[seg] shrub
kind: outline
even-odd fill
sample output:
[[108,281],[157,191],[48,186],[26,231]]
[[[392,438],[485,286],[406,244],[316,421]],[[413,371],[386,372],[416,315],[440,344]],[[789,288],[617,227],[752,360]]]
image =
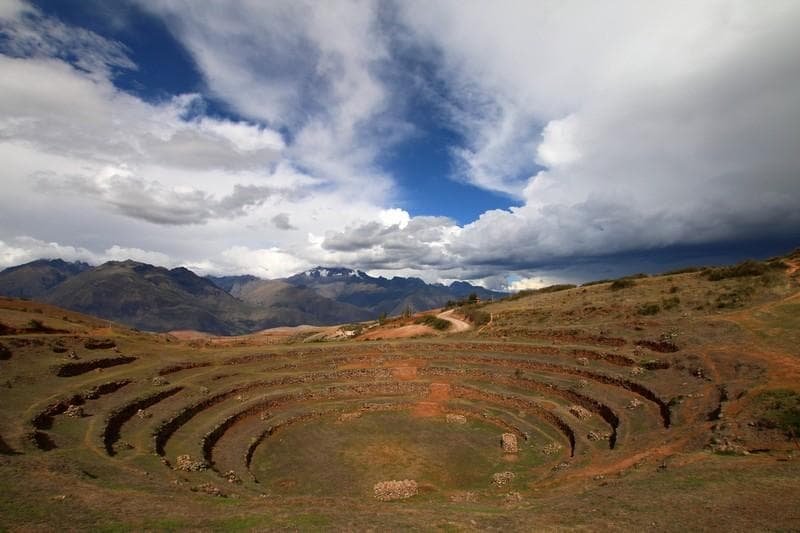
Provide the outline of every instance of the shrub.
[[657,303],[645,303],[637,308],[637,314],[642,315],[654,315],[659,313],[661,309],[660,305]]
[[491,320],[491,315],[488,313],[479,309],[475,306],[466,306],[460,309],[461,314],[469,321],[473,323],[475,326],[479,326],[487,324]]
[[679,287],[675,286],[671,286],[673,287],[670,287],[669,292],[670,294],[674,294],[680,291]]
[[620,290],[632,287],[636,285],[636,283],[633,279],[629,278],[621,278],[614,281],[609,287],[610,290]]
[[786,389],[777,389],[761,393],[758,397],[759,404],[763,410],[759,420],[759,424],[768,428],[779,429],[794,437],[800,434],[800,393]]
[[770,260],[767,264],[768,268],[776,270],[785,270],[789,268],[789,265],[783,261],[778,259],[779,260]]
[[477,294],[473,292],[469,294],[467,298],[455,301],[449,299],[445,305],[445,308],[452,308],[464,306],[475,306],[486,305],[487,302],[480,303]]
[[676,307],[680,304],[680,298],[676,296],[674,297],[666,298],[662,300],[662,307],[666,310],[670,310]]
[[718,281],[726,279],[743,277],[758,276],[765,274],[771,268],[779,269],[784,267],[780,266],[772,267],[764,263],[751,260],[747,260],[733,266],[709,269],[705,272],[705,276],[711,281]]
[[635,280],[649,277],[649,275],[645,273],[638,273],[618,278],[617,280],[606,279],[591,281],[583,284],[582,286],[587,286],[611,282],[610,290],[617,290],[634,286],[635,284]]
[[418,317],[415,321],[416,324],[423,324],[431,327],[437,330],[443,331],[450,328],[451,324],[448,320],[442,319],[433,315],[423,315],[425,316]]
[[46,327],[41,320],[35,319],[31,319],[28,323],[28,329],[35,332],[41,331],[45,331],[47,329]]
[[720,294],[715,301],[715,306],[718,308],[730,308],[737,307],[746,303],[755,290],[751,287],[738,287],[727,292]]

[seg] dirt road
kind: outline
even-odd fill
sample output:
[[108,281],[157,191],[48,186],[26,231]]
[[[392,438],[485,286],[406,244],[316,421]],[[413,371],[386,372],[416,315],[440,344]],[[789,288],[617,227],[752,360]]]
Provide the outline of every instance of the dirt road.
[[446,320],[451,323],[451,327],[449,331],[455,333],[467,331],[473,328],[468,322],[452,316],[454,311],[452,309],[436,315],[438,318]]

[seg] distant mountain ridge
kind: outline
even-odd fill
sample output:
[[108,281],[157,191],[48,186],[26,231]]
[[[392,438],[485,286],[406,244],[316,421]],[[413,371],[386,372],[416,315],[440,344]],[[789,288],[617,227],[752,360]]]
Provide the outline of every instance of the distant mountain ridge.
[[370,311],[374,316],[384,313],[391,316],[399,314],[408,308],[414,312],[443,306],[448,301],[463,298],[472,293],[485,300],[505,296],[505,294],[474,286],[466,282],[454,282],[450,287],[440,284],[427,284],[421,279],[396,277],[389,279],[382,277],[375,278],[361,271],[344,268],[318,267],[286,278],[287,282],[297,286],[305,286],[313,289],[323,296]]
[[362,271],[336,267],[317,267],[280,280],[264,280],[251,275],[202,277],[183,267],[169,269],[129,260],[108,262],[96,267],[55,259],[35,261],[3,270],[0,274],[0,295],[34,299],[150,331],[189,329],[221,335],[242,334],[277,326],[312,325],[331,325],[373,319],[384,313],[394,316],[406,310],[419,311],[442,306],[449,300],[460,299],[473,292],[484,300],[505,295],[463,282],[455,282],[448,287],[441,284],[428,284],[417,278],[375,278]]
[[67,262],[60,259],[51,260],[41,259],[26,264],[7,268],[0,273],[0,294],[11,297],[26,298],[38,298],[44,295],[50,290],[69,278],[92,268],[88,263],[78,262]]
[[213,283],[227,292],[231,292],[235,286],[262,279],[255,276],[249,275],[237,275],[233,276],[204,276]]

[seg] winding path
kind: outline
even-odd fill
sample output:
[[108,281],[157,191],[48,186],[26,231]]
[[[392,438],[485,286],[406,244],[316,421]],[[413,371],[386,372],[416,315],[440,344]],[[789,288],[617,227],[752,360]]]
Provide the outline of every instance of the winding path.
[[445,320],[451,323],[451,327],[449,332],[453,333],[457,333],[461,332],[468,331],[472,329],[472,325],[465,321],[453,316],[454,309],[449,310],[438,314],[437,317],[438,318]]

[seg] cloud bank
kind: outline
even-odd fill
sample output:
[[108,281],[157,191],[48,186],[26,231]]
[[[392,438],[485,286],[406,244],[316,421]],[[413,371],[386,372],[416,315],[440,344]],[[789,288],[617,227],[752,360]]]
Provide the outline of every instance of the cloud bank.
[[[0,207],[0,266],[45,253],[100,260],[123,251],[164,264],[186,264],[213,273],[253,273],[274,278],[317,264],[340,264],[372,271],[420,275],[428,279],[474,279],[497,285],[509,275],[517,287],[572,277],[556,273],[566,262],[681,246],[800,236],[800,70],[797,66],[799,4],[775,0],[767,7],[745,2],[648,3],[508,2],[496,5],[456,2],[240,2],[225,7],[178,0],[156,0],[139,3],[150,14],[163,20],[195,61],[206,85],[199,94],[181,94],[162,101],[146,101],[115,86],[117,72],[137,70],[124,44],[63,23],[21,2],[0,3],[0,155],[6,163]],[[454,169],[450,178],[515,197],[521,206],[488,211],[464,226],[435,214],[414,217],[396,203],[401,189],[382,157],[417,132],[411,111],[421,93],[441,124],[461,136],[448,148]],[[409,68],[408,49],[431,68],[410,87],[401,73]],[[204,98],[217,98],[236,112],[225,119],[202,112]]]

